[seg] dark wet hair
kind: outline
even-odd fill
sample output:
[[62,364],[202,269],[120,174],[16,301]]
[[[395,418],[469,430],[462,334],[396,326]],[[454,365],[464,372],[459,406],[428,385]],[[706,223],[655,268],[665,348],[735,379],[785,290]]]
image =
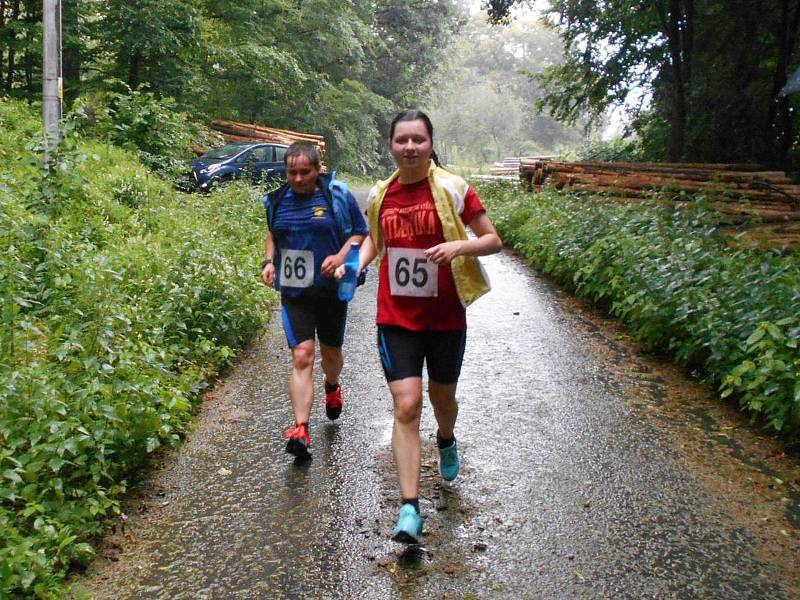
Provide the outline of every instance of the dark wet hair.
[[[432,143],[433,141],[433,126],[431,121],[427,114],[422,111],[413,109],[408,109],[401,112],[395,116],[391,123],[389,133],[389,140],[390,144],[394,135],[396,124],[400,122],[408,122],[417,120],[421,120],[424,124]],[[438,166],[442,166],[435,151],[432,151],[431,156],[431,160]]]
[[299,156],[306,156],[316,169],[320,169],[322,164],[320,152],[316,144],[312,142],[303,140],[293,142],[288,148],[284,156],[284,162],[286,166],[289,166],[289,162],[291,158]]

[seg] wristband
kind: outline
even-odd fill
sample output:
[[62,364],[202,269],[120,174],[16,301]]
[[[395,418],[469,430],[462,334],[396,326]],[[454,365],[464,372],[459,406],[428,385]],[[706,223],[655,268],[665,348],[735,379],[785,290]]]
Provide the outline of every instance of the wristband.
[[265,258],[263,262],[262,261],[261,269],[263,270],[267,265],[272,264],[273,264],[273,259],[269,258]]

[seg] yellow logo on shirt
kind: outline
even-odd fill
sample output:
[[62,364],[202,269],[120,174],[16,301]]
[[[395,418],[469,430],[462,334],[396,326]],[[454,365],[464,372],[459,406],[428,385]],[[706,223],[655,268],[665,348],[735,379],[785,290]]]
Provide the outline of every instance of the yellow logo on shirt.
[[325,214],[325,208],[323,207],[315,207],[313,211],[313,218],[323,218]]

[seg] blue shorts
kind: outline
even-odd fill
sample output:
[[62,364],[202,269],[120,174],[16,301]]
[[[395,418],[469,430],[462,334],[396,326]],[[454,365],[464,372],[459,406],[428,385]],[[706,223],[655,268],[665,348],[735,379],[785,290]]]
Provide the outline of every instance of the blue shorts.
[[429,379],[441,384],[456,384],[460,374],[466,342],[466,331],[429,331],[417,332],[394,326],[378,325],[378,346],[382,365],[387,382],[412,377],[422,377],[423,363],[426,363]]
[[318,338],[320,343],[332,347],[341,347],[344,339],[347,311],[347,302],[341,301],[337,298],[292,298],[282,295],[281,302],[281,311],[284,330],[289,347],[293,348],[302,342]]

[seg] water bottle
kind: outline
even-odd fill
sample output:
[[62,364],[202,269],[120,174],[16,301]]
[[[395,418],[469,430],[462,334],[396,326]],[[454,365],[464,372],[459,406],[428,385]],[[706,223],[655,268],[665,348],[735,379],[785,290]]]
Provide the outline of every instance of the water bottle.
[[352,242],[344,263],[345,269],[344,277],[340,280],[337,295],[340,300],[349,302],[354,296],[357,283],[356,273],[358,269],[359,261],[359,254],[360,244],[356,242]]

